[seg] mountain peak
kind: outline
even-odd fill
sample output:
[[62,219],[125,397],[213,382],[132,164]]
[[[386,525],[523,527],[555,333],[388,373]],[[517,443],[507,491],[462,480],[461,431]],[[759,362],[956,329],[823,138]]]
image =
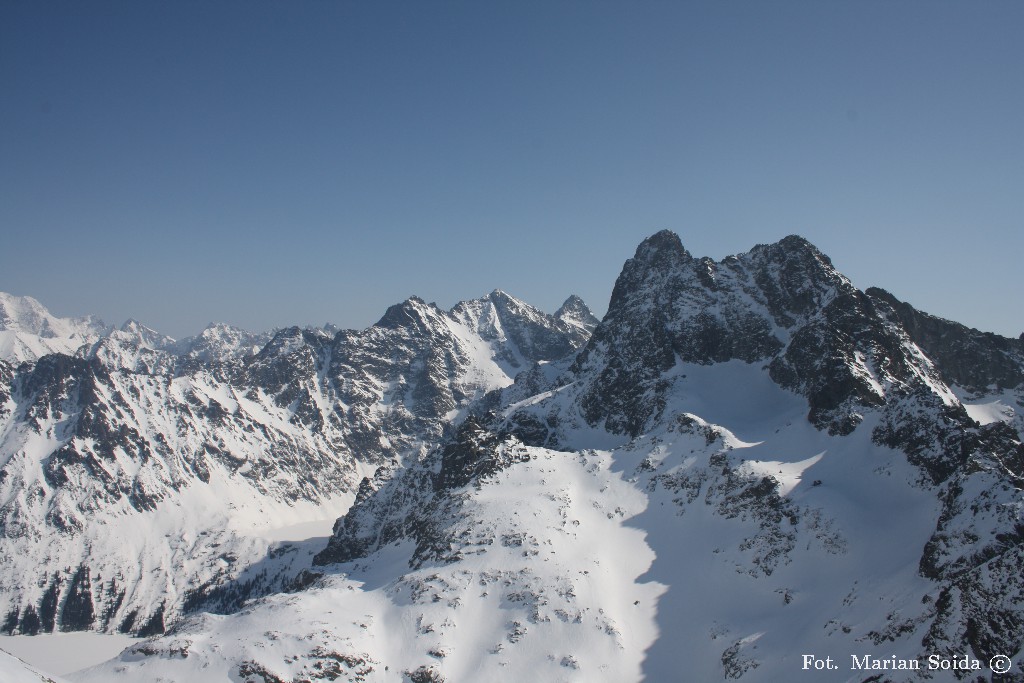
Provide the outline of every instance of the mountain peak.
[[652,278],[658,280],[684,268],[693,262],[693,257],[683,246],[678,234],[668,230],[663,230],[642,241],[637,248],[634,257],[626,261],[613,289],[608,311],[611,316],[626,304],[627,300],[639,294],[644,287],[649,285]]
[[663,262],[674,262],[691,260],[692,256],[684,247],[679,236],[675,233],[666,229],[658,232],[643,240],[637,248],[634,259],[653,264],[659,264]]
[[522,300],[500,289],[494,289],[486,298],[496,305],[507,307],[511,306],[520,307],[527,305]]
[[817,264],[816,267],[830,271],[834,269],[830,258],[809,241],[801,236],[793,234],[787,236],[772,244],[758,244],[750,251],[751,255],[764,255],[771,261],[782,263],[802,262],[808,264]]
[[163,337],[166,335],[162,335],[152,328],[151,328],[135,319],[129,319],[120,326],[119,331],[124,332],[141,335],[149,337]]
[[104,323],[94,316],[87,316],[71,318],[60,318],[52,314],[46,307],[33,297],[13,295],[0,291],[0,329],[31,334],[46,338],[73,336],[98,336],[109,330]]
[[95,316],[61,318],[53,315],[37,300],[28,296],[18,296],[0,292],[0,358],[10,362],[19,363],[26,360],[34,360],[49,353],[74,354],[80,347],[94,343],[113,331]]
[[790,250],[808,250],[820,253],[818,249],[809,241],[805,238],[796,234],[791,234],[781,239],[778,244]]
[[121,340],[144,348],[159,349],[171,348],[175,343],[174,339],[159,332],[134,319],[129,319],[121,325],[117,332],[111,332],[110,338],[117,337]]
[[437,311],[436,306],[427,303],[420,297],[413,295],[404,301],[389,307],[384,314],[373,326],[390,329],[395,329],[411,325],[417,326],[422,323],[429,310]]
[[9,294],[5,292],[0,292],[0,329],[17,329],[26,323],[25,319],[33,320],[49,316],[49,312],[34,298],[27,296],[18,296]]
[[554,317],[568,324],[575,325],[586,329],[589,334],[600,322],[587,305],[579,295],[571,294],[555,312]]
[[559,316],[562,312],[586,310],[589,313],[591,311],[582,298],[575,294],[571,294],[561,305],[554,315]]

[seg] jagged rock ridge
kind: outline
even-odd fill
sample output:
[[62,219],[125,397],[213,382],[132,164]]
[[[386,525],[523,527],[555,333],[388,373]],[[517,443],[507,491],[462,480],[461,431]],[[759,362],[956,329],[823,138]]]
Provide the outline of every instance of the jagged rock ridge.
[[[384,462],[359,484],[356,502],[335,525],[334,534],[294,593],[271,596],[228,618],[195,617],[182,623],[175,633],[134,648],[114,662],[81,677],[82,681],[152,676],[196,680],[465,680],[469,678],[571,680],[718,680],[775,681],[796,678],[801,655],[811,652],[846,662],[851,653],[878,659],[1008,655],[1015,667],[1005,680],[1019,680],[1022,651],[1022,434],[1008,392],[1023,390],[994,363],[990,382],[980,387],[946,361],[932,334],[906,322],[916,316],[876,291],[860,292],[807,240],[791,237],[718,262],[689,255],[676,235],[664,231],[643,242],[622,270],[605,318],[576,358],[537,364],[466,408],[466,419],[416,460]],[[984,345],[969,334],[955,356],[964,365],[1014,351],[1001,339]],[[416,302],[386,314],[383,327],[422,325],[433,312]],[[960,680],[975,674],[949,670],[884,672],[884,681]]]
[[[288,328],[264,337],[225,326],[210,326],[198,337],[177,343],[133,321],[68,354],[48,354],[15,367],[0,360],[0,539],[5,551],[0,559],[0,622],[5,632],[99,629],[145,634],[164,631],[184,612],[198,608],[235,609],[247,597],[285,586],[310,558],[293,547],[278,557],[258,529],[336,515],[347,507],[361,478],[380,465],[418,458],[474,399],[510,382],[518,369],[574,351],[587,339],[580,331],[508,295],[496,293],[447,313],[415,297],[390,309],[378,324],[362,331]],[[477,332],[487,311],[500,313],[501,328],[485,337]]]

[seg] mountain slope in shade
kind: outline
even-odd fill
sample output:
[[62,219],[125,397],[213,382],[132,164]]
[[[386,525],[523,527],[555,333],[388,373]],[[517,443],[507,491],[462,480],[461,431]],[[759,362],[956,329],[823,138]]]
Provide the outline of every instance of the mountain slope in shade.
[[891,312],[890,316],[905,329],[908,335],[935,363],[945,382],[960,398],[971,417],[983,425],[999,422],[1010,423],[1019,433],[1024,434],[1024,338],[1013,339],[983,332],[918,311],[880,288],[870,288],[865,292]]
[[796,680],[807,652],[841,663],[835,672],[814,672],[815,680],[965,680],[976,675],[962,670],[876,672],[851,670],[850,657],[896,658],[1009,656],[1015,668],[1000,680],[1021,680],[1024,591],[1022,544],[1024,450],[1013,418],[980,424],[948,384],[955,372],[885,297],[856,290],[815,247],[795,236],[719,262],[693,258],[672,233],[660,233],[642,243],[619,277],[605,318],[575,361],[541,364],[495,392],[438,446],[404,468],[383,467],[360,483],[355,503],[338,522],[298,593],[269,596],[236,615],[194,617],[179,628],[75,679],[85,681],[149,678],[246,681],[357,680]]
[[511,383],[514,371],[555,354],[570,353],[586,340],[577,331],[507,295],[501,295],[503,333],[485,337],[453,315],[415,298],[391,308],[378,324],[360,332],[291,328],[278,331],[254,354],[249,346],[256,338],[226,327],[209,327],[199,339],[177,346],[134,322],[112,332],[76,355],[49,354],[16,368],[0,360],[0,502],[0,624],[7,633],[92,629],[148,634],[162,632],[183,613],[200,608],[234,610],[248,597],[287,587],[312,558],[307,542],[274,543],[272,529],[335,517],[347,508],[361,479],[379,467],[416,459],[447,432],[449,421],[486,392]]

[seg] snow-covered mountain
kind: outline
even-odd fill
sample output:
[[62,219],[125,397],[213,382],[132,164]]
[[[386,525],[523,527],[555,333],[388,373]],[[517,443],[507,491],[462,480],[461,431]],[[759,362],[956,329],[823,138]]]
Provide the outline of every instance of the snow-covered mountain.
[[103,322],[92,316],[73,318],[61,318],[54,316],[36,300],[30,297],[16,296],[0,291],[0,359],[16,365],[24,361],[33,360],[47,354],[56,353],[74,354],[81,347],[93,343],[112,331]]
[[221,363],[255,354],[273,337],[273,333],[254,333],[231,325],[211,323],[198,335],[189,337],[171,345],[166,344],[160,348],[169,348],[177,355],[201,363]]
[[[435,448],[421,441],[422,458],[390,459],[359,484],[356,499],[292,592],[269,595],[228,616],[197,615],[74,680],[283,681],[649,680],[1024,681],[1024,509],[1024,453],[1020,418],[1024,342],[983,334],[918,312],[881,290],[859,291],[814,246],[795,236],[718,262],[691,257],[674,233],[661,232],[642,243],[617,280],[606,317],[574,359],[541,363],[468,407],[456,430],[442,430]],[[440,315],[417,301],[384,316],[395,324]],[[1008,674],[988,670],[997,654],[1011,658]],[[477,330],[497,329],[489,313],[475,315]]]
[[134,322],[109,332],[74,355],[50,354],[17,366],[0,361],[0,614],[6,633],[91,629],[149,634],[162,632],[183,613],[199,608],[234,609],[245,598],[290,586],[315,551],[299,543],[275,544],[273,529],[337,516],[347,509],[363,476],[419,456],[448,431],[449,423],[484,393],[511,383],[518,369],[573,353],[587,340],[581,331],[510,296],[496,293],[446,312],[415,297],[390,308],[377,324],[363,331],[328,332],[320,328],[280,330],[267,340],[224,326],[210,326],[201,336],[178,344]]

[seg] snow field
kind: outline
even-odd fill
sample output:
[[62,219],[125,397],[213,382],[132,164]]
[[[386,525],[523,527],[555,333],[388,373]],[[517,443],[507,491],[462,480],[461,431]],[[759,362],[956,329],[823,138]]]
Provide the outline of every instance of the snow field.
[[[0,649],[12,654],[49,675],[55,674],[62,676],[107,660],[121,652],[124,648],[136,642],[135,638],[121,634],[102,634],[87,632],[43,634],[33,636],[0,636]],[[10,679],[0,675],[0,681],[7,683]],[[0,674],[4,671],[0,667]]]

